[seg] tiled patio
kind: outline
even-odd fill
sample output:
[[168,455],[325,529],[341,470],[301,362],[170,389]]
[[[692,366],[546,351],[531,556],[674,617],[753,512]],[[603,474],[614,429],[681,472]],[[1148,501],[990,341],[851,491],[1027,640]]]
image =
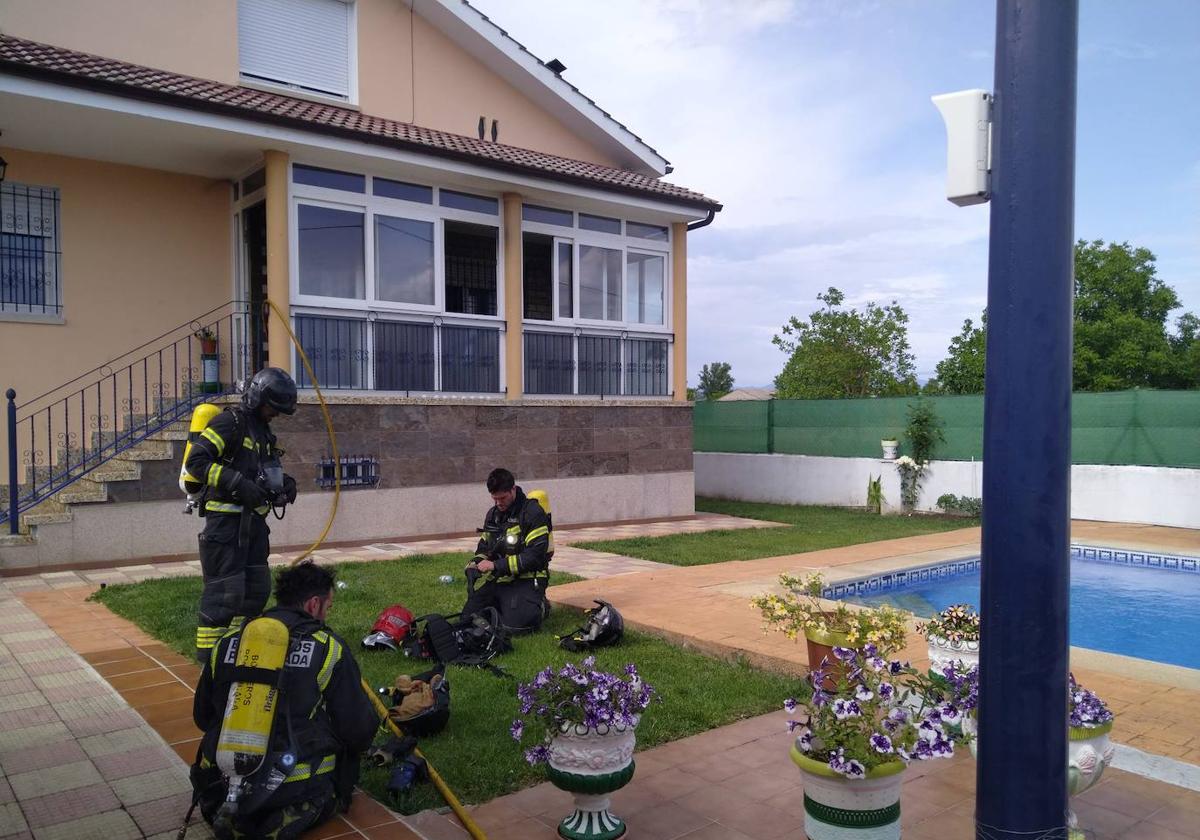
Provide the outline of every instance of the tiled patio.
[[[0,580],[0,603],[7,620],[0,634],[0,838],[174,838],[190,796],[185,772],[199,737],[190,721],[191,687],[198,673],[194,665],[104,608],[84,601],[99,583],[198,573],[193,562],[25,576]],[[557,567],[590,579],[554,589],[555,600],[586,607],[597,594],[619,603],[629,624],[723,655],[739,653],[761,663],[798,672],[805,670],[803,647],[764,634],[746,598],[785,569],[821,568],[849,573],[902,562],[905,557],[951,555],[979,542],[975,529],[755,561],[682,568],[570,548],[570,542],[735,527],[763,527],[762,523],[708,515],[684,521],[558,531]],[[798,773],[788,760],[782,711],[640,753],[634,782],[614,797],[614,811],[628,819],[631,839],[688,840],[801,837],[802,801]],[[1200,838],[1200,793],[1111,769],[1100,785],[1075,804],[1082,825],[1097,839],[1186,840]],[[1118,713],[1115,740],[1160,755],[1200,764],[1200,731],[1192,723],[1200,691],[1087,667],[1079,676],[1108,699]],[[968,756],[910,768],[903,799],[904,836],[910,840],[953,840],[973,838],[973,773]],[[477,807],[474,815],[491,839],[555,837],[553,827],[569,807],[569,797],[543,784]],[[361,794],[349,814],[309,834],[309,838],[465,838],[452,817],[430,812],[402,819]],[[1099,544],[1159,547],[1186,553],[1199,547],[1195,533],[1084,523],[1075,538]],[[369,561],[416,553],[471,549],[473,538],[323,550],[321,560]],[[915,638],[906,654],[917,663],[924,657],[923,646]],[[194,823],[189,838],[211,837],[203,823]],[[705,613],[705,629],[695,627],[698,608]]]

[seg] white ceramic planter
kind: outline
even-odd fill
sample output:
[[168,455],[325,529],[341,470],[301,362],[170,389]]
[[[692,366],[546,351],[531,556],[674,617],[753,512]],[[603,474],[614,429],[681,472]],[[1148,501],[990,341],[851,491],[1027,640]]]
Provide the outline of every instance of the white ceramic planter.
[[901,835],[900,812],[900,797],[905,765],[900,761],[874,769],[865,779],[851,780],[835,773],[825,764],[810,758],[793,745],[790,756],[800,769],[804,793],[805,835],[810,840],[899,840]]
[[[1091,787],[1099,781],[1105,767],[1112,763],[1114,755],[1114,748],[1109,737],[1112,727],[1111,721],[1098,727],[1092,728],[1068,728],[1068,790],[1071,795],[1079,794]],[[1077,828],[1077,822],[1073,809],[1069,814],[1069,827],[1073,830]]]
[[558,835],[567,840],[615,840],[627,832],[624,822],[609,812],[611,801],[610,794],[627,785],[634,772],[635,726],[587,728],[582,725],[567,724],[551,742],[547,773],[548,778],[555,786],[574,794],[576,810],[559,823]]
[[892,461],[897,459],[898,441],[894,440],[881,440],[881,445],[883,453],[883,460]]
[[928,656],[932,670],[940,673],[944,668],[954,663],[958,663],[960,669],[968,669],[979,664],[980,640],[953,642],[940,636],[932,635],[927,638]]

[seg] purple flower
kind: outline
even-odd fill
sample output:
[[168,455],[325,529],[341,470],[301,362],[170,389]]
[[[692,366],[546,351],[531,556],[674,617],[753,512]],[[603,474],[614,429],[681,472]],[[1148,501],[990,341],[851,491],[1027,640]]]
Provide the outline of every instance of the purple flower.
[[522,739],[524,728],[523,721],[518,719],[513,721],[510,728],[510,733],[513,739],[518,742]]
[[961,715],[956,706],[951,703],[945,703],[939,707],[938,712],[941,720],[945,723],[951,725],[958,724],[961,720]]
[[842,773],[849,779],[860,779],[865,778],[866,772],[864,765],[858,761],[852,759],[845,763]]
[[876,657],[878,650],[876,645],[872,643],[866,643],[862,649],[863,654],[868,657]]
[[937,739],[945,737],[940,725],[933,722],[927,718],[918,725],[918,736],[921,742],[927,744],[933,744]]
[[894,686],[887,682],[881,682],[878,687],[878,693],[881,699],[885,701],[890,701],[893,699],[895,692]]
[[797,704],[794,698],[789,698],[784,701],[783,706],[786,712],[790,714],[794,713],[797,707]]
[[525,751],[524,756],[527,763],[533,765],[546,762],[548,760],[550,753],[549,747],[543,744],[536,746]]
[[856,689],[855,694],[855,698],[860,701],[865,702],[869,701],[874,698],[874,694],[865,684],[860,684]]
[[787,720],[787,729],[788,733],[792,733],[795,729],[803,725],[800,721],[792,720]]
[[896,660],[894,660],[889,663],[889,670],[892,675],[896,675],[900,673],[903,669],[902,663]]
[[893,746],[890,738],[885,735],[878,733],[873,733],[870,739],[871,746],[880,754],[889,754],[893,752]]
[[813,737],[811,731],[807,731],[797,738],[796,744],[802,752],[809,752],[812,748]]
[[832,648],[833,655],[839,660],[844,662],[849,661],[854,659],[856,655],[856,651],[854,649],[836,646]]
[[814,691],[812,698],[812,704],[816,707],[821,707],[825,705],[829,702],[829,694],[822,690],[818,689]]
[[836,698],[833,703],[833,711],[838,720],[844,720],[853,717],[857,717],[861,715],[861,709],[855,701],[842,698]]
[[582,663],[582,666],[587,669],[592,669],[595,664],[595,655],[590,655],[584,659]]
[[870,667],[877,672],[881,671],[887,668],[888,664],[885,660],[877,656],[873,656],[869,660]]

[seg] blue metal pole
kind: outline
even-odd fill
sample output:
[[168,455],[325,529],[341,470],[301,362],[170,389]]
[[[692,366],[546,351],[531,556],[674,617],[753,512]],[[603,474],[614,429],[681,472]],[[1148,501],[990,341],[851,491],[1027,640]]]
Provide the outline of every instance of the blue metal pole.
[[17,421],[15,400],[16,394],[15,390],[10,388],[6,392],[7,408],[8,477],[9,497],[8,512],[10,534],[17,535],[19,528],[18,504],[19,490],[17,477],[18,473]]
[[978,840],[1047,840],[1067,837],[1067,714],[1072,346],[1074,161],[1078,0],[998,0],[993,121],[987,352],[984,439],[981,686],[976,819]]

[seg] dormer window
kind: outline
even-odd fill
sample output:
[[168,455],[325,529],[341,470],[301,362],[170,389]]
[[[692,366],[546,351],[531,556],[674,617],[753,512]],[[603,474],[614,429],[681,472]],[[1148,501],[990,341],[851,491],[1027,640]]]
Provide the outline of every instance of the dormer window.
[[240,75],[242,80],[252,84],[286,88],[292,93],[325,97],[351,102],[355,99],[355,75],[352,59],[355,53],[355,17],[353,0],[238,0],[238,38]]

